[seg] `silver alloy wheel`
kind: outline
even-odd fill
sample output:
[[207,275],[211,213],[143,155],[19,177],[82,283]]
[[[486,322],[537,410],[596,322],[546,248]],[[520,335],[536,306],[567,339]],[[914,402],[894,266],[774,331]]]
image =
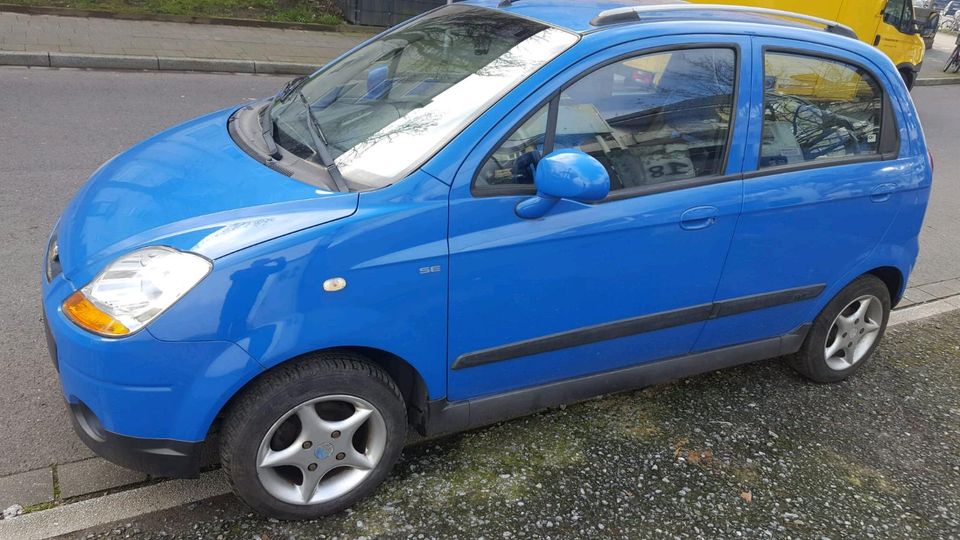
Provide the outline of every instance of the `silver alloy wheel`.
[[878,338],[884,314],[882,302],[874,295],[864,295],[854,300],[845,307],[836,318],[827,334],[824,347],[826,363],[831,370],[842,371],[848,369],[863,359]]
[[262,485],[273,497],[291,504],[308,505],[330,501],[351,491],[370,475],[384,454],[387,438],[386,424],[381,414],[372,404],[356,396],[340,395],[328,395],[310,400],[295,407],[280,418],[267,432],[261,442],[257,457],[257,474]]

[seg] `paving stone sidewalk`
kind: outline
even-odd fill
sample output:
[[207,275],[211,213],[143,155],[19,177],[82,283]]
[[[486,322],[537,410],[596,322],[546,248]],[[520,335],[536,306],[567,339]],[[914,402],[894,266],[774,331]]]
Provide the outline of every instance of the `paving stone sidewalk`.
[[368,37],[370,33],[330,32],[237,26],[53,16],[0,12],[0,51],[113,55],[282,62],[322,65]]

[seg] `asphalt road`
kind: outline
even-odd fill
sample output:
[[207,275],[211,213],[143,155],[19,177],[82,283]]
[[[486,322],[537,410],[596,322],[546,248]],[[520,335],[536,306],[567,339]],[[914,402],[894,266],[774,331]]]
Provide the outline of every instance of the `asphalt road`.
[[0,283],[5,291],[0,298],[0,433],[0,476],[92,455],[70,428],[53,366],[48,356],[39,320],[41,261],[47,236],[71,196],[103,162],[134,143],[158,131],[201,114],[273,92],[286,81],[281,77],[162,73],[121,73],[94,71],[0,68],[0,177]]
[[[0,68],[0,191],[0,284],[4,285],[0,301],[0,441],[0,476],[90,456],[69,426],[54,370],[46,352],[38,311],[41,258],[48,233],[71,195],[102,162],[152,133],[205,112],[271,93],[284,82],[284,78],[242,75],[155,73],[120,73],[92,71]],[[919,285],[960,276],[960,220],[956,219],[960,205],[960,153],[956,147],[956,135],[960,120],[960,87],[920,88],[914,92],[936,160],[937,180],[923,236],[923,252],[910,284]]]
[[960,85],[954,86],[926,87],[916,88],[912,94],[920,115],[927,141],[934,157],[935,169],[935,180],[921,238],[921,252],[915,269],[911,276],[909,286],[916,286],[960,277],[960,193],[960,93]]

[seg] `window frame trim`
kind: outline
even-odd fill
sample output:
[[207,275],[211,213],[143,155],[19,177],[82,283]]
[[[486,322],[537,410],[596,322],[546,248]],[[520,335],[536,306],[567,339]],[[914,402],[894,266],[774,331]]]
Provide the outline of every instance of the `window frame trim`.
[[[761,72],[761,82],[766,75],[765,62],[768,52],[785,54],[829,61],[859,68],[871,76],[880,88],[882,93],[880,118],[881,122],[877,152],[865,155],[856,155],[834,159],[817,160],[799,163],[760,168],[760,160],[762,156],[762,139],[758,145],[757,163],[755,171],[743,171],[742,176],[745,180],[769,175],[817,169],[828,167],[883,161],[898,159],[902,151],[902,145],[897,118],[894,113],[889,90],[883,83],[884,77],[878,77],[876,72],[864,63],[852,58],[816,51],[810,51],[797,48],[774,45],[762,45],[760,60],[764,68]],[[761,134],[766,91],[764,91],[759,103],[761,109]]]
[[721,173],[712,175],[612,191],[604,199],[589,204],[593,205],[647,195],[691,188],[741,179],[742,172],[726,174],[738,115],[739,96],[742,82],[742,63],[743,49],[738,42],[712,41],[657,46],[621,54],[604,60],[584,70],[564,83],[519,120],[485,155],[471,179],[470,193],[475,198],[537,195],[536,185],[509,184],[501,186],[478,186],[478,177],[483,167],[491,157],[518,129],[544,106],[549,105],[546,129],[544,136],[544,156],[553,151],[560,95],[566,90],[594,72],[624,60],[666,52],[701,49],[725,49],[734,51],[734,79],[731,93],[733,97],[730,120],[721,167]]

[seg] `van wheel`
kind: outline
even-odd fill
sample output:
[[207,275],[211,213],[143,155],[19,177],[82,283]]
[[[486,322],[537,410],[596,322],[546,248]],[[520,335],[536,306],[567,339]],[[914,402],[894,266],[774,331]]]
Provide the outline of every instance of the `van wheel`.
[[886,286],[879,278],[872,275],[863,275],[838,293],[817,317],[800,351],[791,358],[791,364],[799,372],[814,381],[824,383],[837,382],[845,379],[858,371],[869,359],[880,342],[885,331],[891,308],[890,294]]
[[912,91],[915,81],[915,75],[913,71],[905,69],[899,71],[902,78],[908,90],[908,91]]
[[358,355],[341,351],[317,354],[278,368],[259,379],[231,406],[223,426],[221,438],[221,462],[235,494],[258,513],[282,519],[312,519],[343,510],[368,494],[384,480],[400,455],[406,436],[406,410],[401,393],[387,373]]

